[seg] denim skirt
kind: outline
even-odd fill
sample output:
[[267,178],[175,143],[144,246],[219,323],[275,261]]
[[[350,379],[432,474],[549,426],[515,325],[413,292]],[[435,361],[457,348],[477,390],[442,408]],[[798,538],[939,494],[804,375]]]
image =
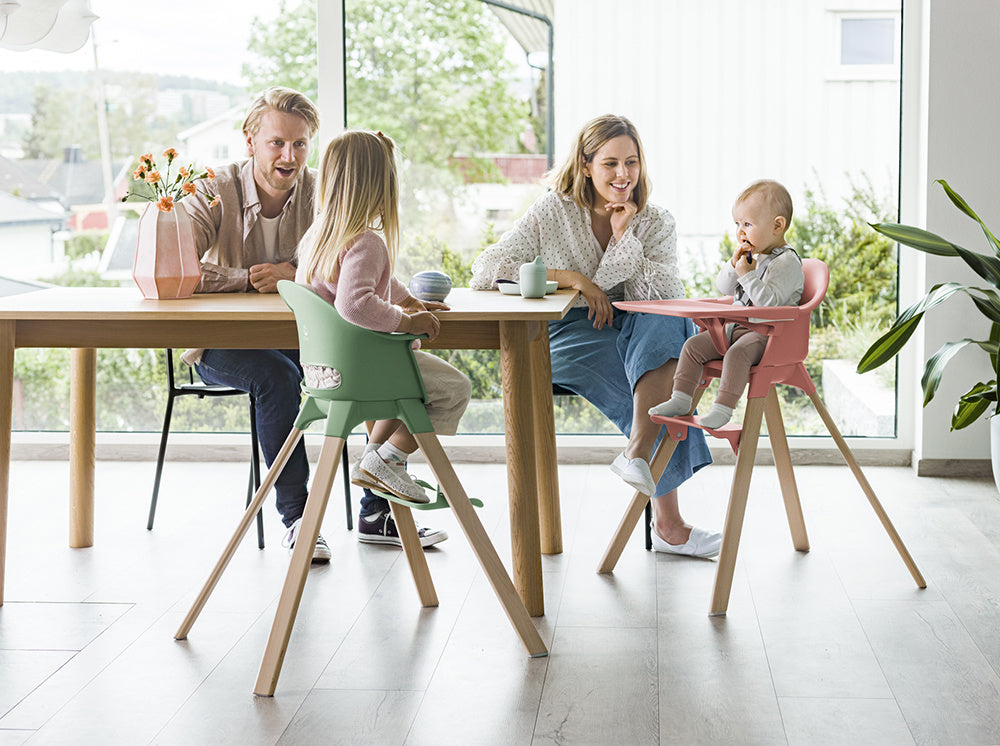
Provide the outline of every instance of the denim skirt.
[[[673,358],[678,358],[685,340],[696,332],[692,320],[654,314],[628,313],[615,308],[612,324],[597,331],[587,316],[588,308],[573,308],[562,320],[548,322],[553,382],[585,398],[601,411],[626,437],[630,434],[633,411],[633,390],[638,379],[648,371],[657,369]],[[703,431],[691,427],[686,439],[680,442],[657,485],[656,497],[668,493],[692,476],[694,472],[712,462]],[[656,439],[657,445],[665,432],[662,428]]]

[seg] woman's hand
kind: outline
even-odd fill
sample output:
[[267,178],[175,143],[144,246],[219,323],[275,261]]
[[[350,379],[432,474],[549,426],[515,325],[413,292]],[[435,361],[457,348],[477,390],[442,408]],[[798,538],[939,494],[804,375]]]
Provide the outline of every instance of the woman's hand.
[[587,277],[581,273],[570,270],[551,270],[547,271],[547,279],[557,281],[559,287],[570,287],[578,290],[588,305],[588,319],[593,319],[595,329],[600,329],[605,325],[610,325],[613,314],[613,308],[607,294]]
[[612,232],[616,241],[620,240],[625,231],[631,223],[633,218],[637,212],[637,207],[635,203],[631,201],[625,202],[609,202],[604,205],[605,210],[610,213],[610,217]]

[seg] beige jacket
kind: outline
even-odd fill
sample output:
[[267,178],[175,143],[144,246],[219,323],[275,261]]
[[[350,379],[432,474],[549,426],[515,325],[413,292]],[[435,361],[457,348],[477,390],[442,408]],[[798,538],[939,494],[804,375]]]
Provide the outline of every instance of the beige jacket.
[[[197,248],[201,262],[202,278],[196,293],[231,292],[252,292],[248,270],[253,265],[269,261],[265,254],[261,229],[255,229],[261,210],[261,206],[253,174],[253,160],[248,159],[215,168],[215,180],[198,181],[199,192],[183,201],[192,220]],[[316,185],[316,171],[306,168],[301,173],[283,210],[278,233],[278,261],[297,264],[296,253],[298,244],[314,220],[314,201]],[[192,366],[200,360],[202,349],[187,350],[181,358]],[[209,203],[217,195],[220,203],[210,208]]]

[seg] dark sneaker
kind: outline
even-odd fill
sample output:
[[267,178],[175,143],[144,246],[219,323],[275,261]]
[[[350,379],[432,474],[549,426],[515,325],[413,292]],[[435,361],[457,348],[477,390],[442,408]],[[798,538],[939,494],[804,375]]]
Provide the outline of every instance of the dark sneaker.
[[[359,516],[358,525],[358,540],[364,543],[390,545],[402,547],[402,542],[399,536],[396,525],[389,510],[367,516]],[[416,527],[423,548],[429,547],[448,539],[448,534],[443,530],[421,527],[418,523]]]
[[[321,535],[319,535],[313,553],[311,560],[312,564],[324,564],[330,561],[332,554],[330,549],[327,543]],[[290,552],[294,549],[295,541],[302,519],[298,518],[287,530],[282,542],[282,546],[286,547]]]

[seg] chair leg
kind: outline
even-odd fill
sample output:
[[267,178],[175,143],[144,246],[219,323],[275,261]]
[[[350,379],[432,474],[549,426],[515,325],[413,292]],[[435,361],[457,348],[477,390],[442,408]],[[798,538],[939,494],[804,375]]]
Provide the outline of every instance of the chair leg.
[[168,437],[174,399],[172,392],[170,392],[167,399],[160,442],[159,446],[151,500],[148,516],[147,526],[147,530],[152,530],[154,522],[162,471],[165,457],[165,453]]
[[325,436],[312,486],[308,497],[286,577],[254,690],[257,696],[273,696],[312,559],[312,554],[317,540],[345,440],[335,436]]
[[764,414],[776,470],[778,476],[794,548],[798,551],[807,552],[810,547],[797,487],[794,476],[788,444],[776,388],[772,386],[765,400]]
[[346,441],[343,448],[341,460],[345,500],[346,520],[347,530],[353,530],[353,510],[351,494],[350,467],[349,456]]
[[651,501],[647,501],[644,513],[644,526],[645,548],[647,552],[652,550],[651,528],[652,518],[652,510]]
[[415,433],[414,437],[428,461],[430,467],[471,546],[500,603],[524,646],[531,657],[546,656],[548,652],[527,610],[470,501],[435,433]]
[[[186,639],[187,635],[200,613],[254,519],[268,493],[273,486],[302,435],[303,431],[293,427],[256,493],[253,500],[246,510],[230,540],[184,620],[174,636],[178,640]],[[315,536],[309,547],[315,546]]]
[[865,477],[860,467],[818,394],[815,392],[809,395],[813,403],[847,463],[870,503],[877,516],[919,588],[926,588],[926,582],[905,546],[872,488]]
[[418,593],[422,606],[427,607],[433,607],[438,605],[438,600],[430,573],[413,517],[411,508],[390,500],[389,504]]
[[761,426],[765,398],[752,398],[747,400],[736,464],[725,521],[714,590],[710,610],[710,615],[722,615],[726,613],[735,569],[736,560]]
[[[252,487],[248,487],[248,492],[246,505],[249,506],[253,496],[260,485],[260,475],[259,444],[257,434],[255,401],[252,394],[249,398],[249,411],[251,442],[252,450],[251,458],[250,481]],[[263,520],[262,510],[258,510],[256,518],[257,528],[258,548],[262,550],[265,548]]]

